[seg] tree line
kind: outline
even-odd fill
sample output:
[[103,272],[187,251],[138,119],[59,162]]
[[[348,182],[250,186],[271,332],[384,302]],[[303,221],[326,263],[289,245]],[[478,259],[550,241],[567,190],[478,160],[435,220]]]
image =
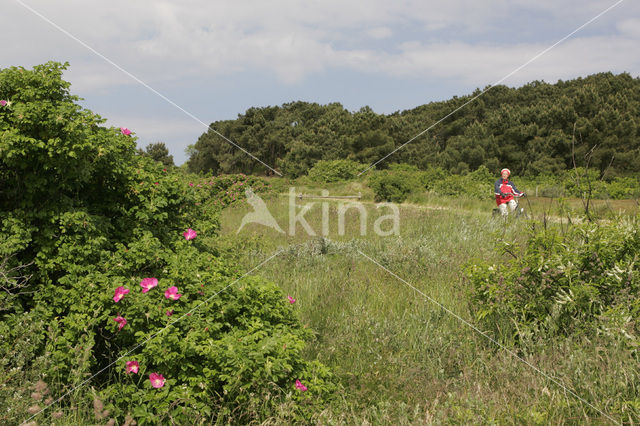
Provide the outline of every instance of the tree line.
[[[537,80],[518,88],[495,86],[379,164],[376,168],[386,168],[391,163],[405,163],[424,169],[436,166],[460,175],[484,165],[493,172],[504,165],[519,175],[533,176],[557,173],[575,166],[587,166],[611,177],[629,175],[640,170],[640,144],[638,123],[640,115],[640,80],[625,73],[616,75],[606,72],[552,84]],[[366,106],[352,113],[337,102],[324,105],[299,101],[276,106],[250,108],[236,119],[213,122],[211,127],[289,177],[303,176],[318,160],[349,159],[367,164],[377,161],[480,93],[479,88],[471,94],[388,114],[379,114]],[[188,168],[192,172],[269,174],[269,170],[209,130],[188,148]]]

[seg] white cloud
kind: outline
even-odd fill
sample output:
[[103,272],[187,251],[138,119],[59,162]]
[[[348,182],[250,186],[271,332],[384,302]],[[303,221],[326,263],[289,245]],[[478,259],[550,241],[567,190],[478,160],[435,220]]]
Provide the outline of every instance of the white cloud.
[[626,19],[618,23],[617,26],[618,30],[625,35],[633,38],[640,39],[640,18],[634,18],[632,19]]
[[[421,75],[427,75],[445,79],[452,79],[481,87],[498,82],[550,46],[541,43],[506,46],[455,42],[451,43],[422,44],[417,42],[411,42],[400,45],[401,52],[397,54],[378,53],[371,51],[358,61],[352,61],[352,65],[361,68],[363,72],[370,70],[374,64],[386,73],[400,77],[415,77]],[[605,71],[640,73],[640,57],[629,53],[640,50],[640,40],[621,37],[590,37],[580,39],[570,40],[556,47],[518,71],[500,83],[505,84],[521,84],[528,81],[545,79],[554,82],[559,79],[563,79]]]
[[[396,75],[459,78],[468,83],[499,74],[490,71],[518,66],[530,53],[547,46],[540,43],[522,44],[503,39],[480,43],[474,42],[472,36],[505,25],[517,32],[527,22],[528,16],[523,10],[567,26],[566,33],[610,5],[601,0],[569,1],[542,0],[534,3],[523,0],[493,0],[481,2],[466,0],[426,2],[419,0],[396,2],[373,0],[338,1],[333,0],[302,2],[290,0],[256,1],[215,1],[191,0],[180,2],[141,0],[134,2],[120,0],[98,3],[70,0],[53,3],[43,0],[32,0],[30,5],[147,83],[179,81],[197,76],[227,75],[243,71],[271,72],[286,84],[300,83],[311,74],[344,67]],[[58,58],[66,54],[71,62],[74,85],[84,91],[103,90],[117,85],[132,84],[130,79],[101,65],[101,60],[53,29],[26,10],[14,4],[9,9],[8,28],[0,29],[0,37],[26,41],[2,47],[3,57],[30,62],[54,52]],[[625,20],[616,25],[622,36],[611,43],[626,45],[625,37],[637,37],[638,20]],[[399,38],[405,28],[412,28],[419,38],[414,47]],[[624,2],[618,8],[639,9],[635,4]],[[615,52],[608,50],[612,63],[621,57]],[[386,42],[384,48],[375,44],[378,40]],[[568,69],[575,70],[575,64],[567,64]],[[454,40],[447,29],[456,34]],[[608,61],[598,60],[606,67]],[[560,72],[565,65],[557,65]]]
[[369,29],[365,31],[368,36],[373,39],[379,40],[384,39],[391,37],[393,33],[391,29],[388,27],[383,26],[379,27],[376,27]]

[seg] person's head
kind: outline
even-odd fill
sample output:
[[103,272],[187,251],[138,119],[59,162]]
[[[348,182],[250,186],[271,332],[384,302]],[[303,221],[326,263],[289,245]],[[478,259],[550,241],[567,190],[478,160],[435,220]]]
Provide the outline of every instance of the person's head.
[[501,175],[502,179],[507,180],[508,180],[509,177],[511,173],[509,169],[505,168],[504,167],[501,171]]

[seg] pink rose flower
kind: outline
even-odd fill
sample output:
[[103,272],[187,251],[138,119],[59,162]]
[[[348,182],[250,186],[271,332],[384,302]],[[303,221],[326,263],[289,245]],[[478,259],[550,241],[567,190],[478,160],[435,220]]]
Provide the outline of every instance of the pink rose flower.
[[130,361],[126,362],[126,368],[125,372],[128,374],[131,373],[137,374],[139,370],[139,365],[138,361]]
[[173,315],[174,311],[172,310],[167,310],[166,313],[167,316],[169,317]]
[[130,292],[130,290],[122,286],[119,286],[115,291],[115,293],[113,297],[114,302],[119,302],[124,296]]
[[175,286],[170,286],[165,292],[165,297],[168,299],[174,300],[178,300],[182,295],[178,293],[178,288]]
[[147,292],[154,287],[156,287],[159,281],[155,278],[145,278],[140,282],[140,286],[142,287],[142,292],[145,293]]
[[161,388],[163,387],[165,383],[165,378],[160,374],[156,373],[152,373],[149,375],[149,379],[153,388]]
[[123,135],[127,136],[131,135],[132,131],[127,128],[121,127],[120,130]]
[[297,379],[295,385],[296,389],[301,390],[299,391],[304,392],[308,390],[309,389],[305,386]]
[[127,324],[127,320],[126,319],[119,315],[115,318],[113,318],[114,321],[118,323],[118,330],[120,330]]
[[290,304],[294,304],[296,301],[296,299],[295,299],[291,296],[287,296]]
[[188,230],[183,233],[183,235],[187,241],[194,239],[197,235],[196,231],[190,228]]
[[3,107],[7,105],[8,102],[5,100],[0,100],[0,106],[4,106]]

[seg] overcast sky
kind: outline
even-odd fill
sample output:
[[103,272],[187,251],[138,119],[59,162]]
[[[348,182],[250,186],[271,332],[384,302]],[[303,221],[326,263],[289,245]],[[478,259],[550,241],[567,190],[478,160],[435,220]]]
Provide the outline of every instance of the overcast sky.
[[[29,67],[52,60],[71,63],[64,77],[72,83],[72,93],[85,99],[82,104],[109,120],[110,125],[129,128],[135,132],[140,146],[159,141],[166,142],[178,165],[186,160],[185,151],[207,128],[23,6],[21,1],[206,123],[233,118],[252,106],[278,105],[297,100],[322,103],[339,102],[352,111],[367,105],[378,113],[388,113],[468,93],[493,84],[612,5],[618,0],[425,0],[313,1],[271,0],[249,1],[184,0],[180,1],[0,0],[0,67],[15,66]],[[640,1],[626,0],[561,44],[502,82],[515,87],[533,80],[554,82],[606,71],[640,74]]]

